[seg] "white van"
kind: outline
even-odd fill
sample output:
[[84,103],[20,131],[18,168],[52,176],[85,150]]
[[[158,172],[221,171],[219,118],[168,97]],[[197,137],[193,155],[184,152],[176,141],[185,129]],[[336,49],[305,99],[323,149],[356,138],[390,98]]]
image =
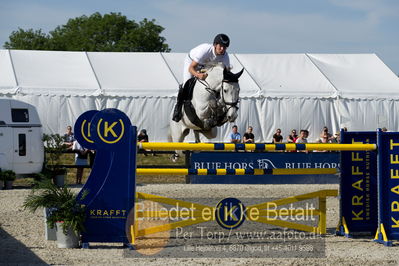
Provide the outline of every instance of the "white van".
[[0,168],[3,170],[12,170],[18,175],[20,175],[40,172],[42,169],[44,157],[44,147],[42,139],[42,127],[36,108],[33,106],[24,102],[12,99],[4,99],[0,99]]

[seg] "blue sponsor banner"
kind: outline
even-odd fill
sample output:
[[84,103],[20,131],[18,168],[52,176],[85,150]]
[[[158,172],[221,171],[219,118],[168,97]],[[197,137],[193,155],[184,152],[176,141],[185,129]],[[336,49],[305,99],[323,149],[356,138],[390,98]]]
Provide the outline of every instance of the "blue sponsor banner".
[[[364,233],[375,234],[378,224],[378,214],[377,197],[378,193],[377,186],[377,151],[343,151],[341,154],[341,174],[340,191],[341,199],[340,203],[341,217],[341,228],[337,234],[349,236],[353,233]],[[377,132],[349,132],[341,131],[341,143],[348,144],[362,143],[377,144]],[[345,231],[345,225],[347,228]]]
[[[339,167],[339,153],[335,152],[271,152],[267,153],[249,152],[200,152],[191,154],[190,168],[199,169],[262,169],[285,168],[335,168]],[[220,175],[213,176],[190,176],[191,183],[204,184],[308,184],[313,183],[318,184],[339,183],[338,175],[228,175],[224,176]]]
[[379,177],[378,181],[379,193],[379,198],[378,202],[380,208],[378,221],[380,228],[383,224],[386,235],[389,241],[394,240],[399,240],[399,133],[395,132],[378,132],[379,160]]
[[[93,169],[87,181],[79,195],[80,203],[86,206],[86,211],[85,230],[82,234],[82,239],[83,247],[88,247],[90,242],[118,242],[129,243],[126,232],[126,225],[129,212],[133,210],[135,190],[136,148],[136,127],[132,126],[128,117],[123,113],[116,109],[106,109],[101,111],[90,111],[83,114],[78,118],[74,128],[77,139],[82,146],[88,149],[96,150],[96,156]],[[88,193],[86,197],[82,197],[85,191]]]

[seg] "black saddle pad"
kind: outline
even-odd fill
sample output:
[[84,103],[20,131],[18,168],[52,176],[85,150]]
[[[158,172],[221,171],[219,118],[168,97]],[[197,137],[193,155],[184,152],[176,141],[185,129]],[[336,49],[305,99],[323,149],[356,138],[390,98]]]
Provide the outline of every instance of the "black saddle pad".
[[183,99],[184,101],[188,100],[190,101],[192,100],[193,92],[194,87],[197,79],[194,77],[186,81],[186,82],[183,87]]

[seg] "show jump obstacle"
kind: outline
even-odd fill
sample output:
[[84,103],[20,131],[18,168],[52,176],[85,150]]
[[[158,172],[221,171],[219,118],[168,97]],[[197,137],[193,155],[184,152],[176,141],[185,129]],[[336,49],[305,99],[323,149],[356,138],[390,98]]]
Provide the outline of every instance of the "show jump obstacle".
[[[88,149],[96,150],[96,158],[90,175],[79,196],[80,202],[86,206],[87,214],[85,225],[86,231],[82,233],[83,248],[88,247],[90,242],[120,242],[125,244],[134,243],[136,237],[194,224],[190,219],[150,228],[139,230],[136,221],[138,217],[149,217],[146,213],[139,213],[134,209],[136,199],[145,199],[166,204],[177,204],[196,206],[198,211],[208,207],[216,214],[214,219],[225,229],[233,229],[239,227],[244,221],[247,213],[256,208],[261,211],[262,216],[259,222],[310,232],[326,234],[326,196],[337,196],[337,190],[324,190],[274,201],[279,206],[312,198],[319,198],[319,208],[305,215],[319,215],[318,226],[310,226],[272,219],[268,219],[270,211],[266,207],[268,202],[246,207],[236,198],[223,199],[216,207],[191,203],[143,193],[136,193],[136,174],[195,174],[199,175],[248,174],[260,175],[269,174],[299,174],[292,171],[300,171],[300,174],[315,174],[334,173],[335,169],[219,169],[215,170],[205,169],[136,169],[137,142],[136,129],[125,114],[116,109],[106,109],[102,111],[89,111],[84,113],[77,119],[74,129],[76,138],[82,146]],[[376,241],[388,245],[392,244],[391,240],[399,240],[399,133],[383,132],[364,133],[343,132],[344,144],[208,144],[172,143],[144,143],[140,148],[156,150],[251,150],[261,151],[282,150],[342,150],[341,174],[341,223],[337,232],[348,236],[356,232],[376,232]],[[228,206],[240,209],[241,217],[238,221],[229,216],[224,216],[220,211],[222,206]],[[81,198],[83,191],[88,191],[88,196]],[[195,219],[196,223],[203,222],[203,219]]]

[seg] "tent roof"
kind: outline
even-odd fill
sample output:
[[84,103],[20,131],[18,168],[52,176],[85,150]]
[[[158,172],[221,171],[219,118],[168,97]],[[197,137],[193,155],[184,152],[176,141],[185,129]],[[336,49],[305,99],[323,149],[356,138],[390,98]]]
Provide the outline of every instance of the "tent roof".
[[[181,81],[185,53],[137,53],[91,52],[39,51],[15,50],[0,50],[0,94],[17,93],[40,95],[44,94],[55,95],[79,95],[83,96],[96,95],[131,97],[176,97],[178,85]],[[340,96],[346,98],[390,98],[399,97],[399,78],[374,54],[230,54],[233,72],[238,72],[242,67],[246,70],[240,79],[241,97],[308,97],[327,98]]]
[[332,85],[310,60],[306,54],[237,54],[236,56],[241,63],[246,66],[247,71],[260,87],[262,96],[280,97],[299,96],[305,97],[309,96],[324,97],[334,97],[336,94],[336,89]]
[[340,96],[344,98],[373,98],[378,97],[389,98],[396,95],[398,98],[399,88],[399,79],[383,62],[376,54],[353,54],[349,55],[339,54],[308,54],[309,58],[338,90]]

